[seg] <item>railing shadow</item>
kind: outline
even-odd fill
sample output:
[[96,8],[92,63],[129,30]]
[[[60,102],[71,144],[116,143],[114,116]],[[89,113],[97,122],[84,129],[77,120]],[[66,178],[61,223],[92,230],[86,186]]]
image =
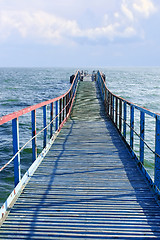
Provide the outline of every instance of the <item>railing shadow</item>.
[[[152,193],[150,193],[152,200],[147,198],[143,199],[141,195],[141,192],[145,193],[146,187],[149,191],[149,187],[145,181],[145,177],[141,174],[136,166],[135,160],[130,157],[129,150],[127,154],[129,161],[125,158],[121,148],[128,150],[127,149],[120,136],[118,136],[118,132],[111,121],[106,117],[104,113],[105,109],[101,99],[100,98],[99,92],[97,89],[97,97],[99,101],[100,107],[100,112],[101,118],[105,119],[106,126],[111,138],[113,143],[117,150],[120,159],[129,182],[132,187],[133,191],[128,193],[122,192],[111,195],[106,193],[101,193],[100,196],[94,196],[88,197],[86,196],[82,198],[79,195],[79,199],[72,198],[63,200],[59,202],[51,201],[48,203],[47,199],[47,195],[49,194],[53,187],[55,179],[55,176],[61,176],[65,175],[70,177],[72,175],[82,173],[80,174],[95,173],[101,173],[105,172],[107,176],[107,171],[121,170],[116,166],[108,169],[104,168],[99,169],[79,171],[58,173],[57,171],[59,164],[61,158],[65,152],[67,142],[70,136],[73,132],[75,121],[71,118],[70,122],[71,124],[67,134],[65,135],[65,139],[62,145],[62,148],[56,157],[54,162],[53,169],[50,174],[50,178],[47,186],[42,197],[38,203],[33,211],[31,222],[29,226],[29,233],[26,234],[26,239],[34,239],[36,234],[38,218],[42,208],[47,205],[47,207],[56,206],[64,206],[74,204],[85,204],[87,201],[96,203],[98,201],[102,201],[110,199],[115,199],[130,198],[135,197],[137,203],[143,211],[144,216],[150,228],[153,233],[153,237],[159,237],[160,224],[157,220],[160,216],[160,212],[154,213],[150,211],[155,206],[158,210],[158,206],[152,197]],[[137,181],[134,180],[138,177],[144,181],[145,190],[142,186],[137,186]],[[87,230],[83,228],[82,235],[84,234],[84,237],[77,237],[73,236],[74,240],[75,238],[84,239],[91,238],[86,236]],[[107,237],[101,236],[97,237],[93,237],[93,239],[107,239]],[[63,215],[61,219],[57,220],[56,224],[61,224],[63,220]],[[72,227],[73,222],[69,222],[68,225]],[[57,239],[62,239],[58,236],[58,230],[55,234],[57,233]],[[132,175],[130,169],[129,165],[132,167]],[[99,227],[95,225],[95,229]],[[135,226],[139,224],[138,221]],[[112,224],[114,225],[114,219]],[[44,235],[41,233],[41,237]],[[122,142],[119,144],[120,140]],[[92,233],[91,231],[88,233]],[[129,230],[129,224],[128,227]],[[62,231],[63,234],[63,228]]]
[[[141,171],[138,167],[135,160],[131,155],[128,148],[123,139],[120,135],[119,132],[112,121],[107,115],[104,104],[101,98],[101,94],[99,89],[97,85],[97,92],[96,90],[97,97],[99,101],[100,107],[100,111],[101,117],[105,119],[106,121],[106,127],[108,130],[112,139],[112,141],[114,145],[118,151],[119,157],[124,167],[125,172],[129,182],[134,192],[133,196],[135,196],[137,202],[142,209],[143,213],[152,232],[151,238],[154,237],[159,238],[160,228],[159,217],[160,219],[160,206],[156,198],[147,181],[147,180]],[[125,158],[121,148],[125,148],[128,153],[128,159]],[[128,197],[132,197],[132,193],[125,196]],[[140,183],[138,179],[142,180],[141,181]],[[119,144],[119,141],[121,141],[121,144]],[[154,208],[155,212],[152,212]],[[137,227],[139,223],[137,222]],[[104,116],[104,112],[106,113]],[[118,142],[117,138],[119,138]],[[148,193],[149,191],[149,195],[148,197]],[[110,125],[111,127],[108,126]],[[132,174],[131,172],[132,169]]]
[[54,181],[56,173],[58,167],[59,161],[64,153],[65,151],[65,146],[69,137],[72,132],[72,131],[74,124],[74,120],[71,120],[71,126],[68,133],[65,137],[65,139],[63,143],[61,152],[59,154],[56,158],[53,169],[50,180],[48,184],[47,188],[42,196],[41,200],[34,211],[34,212],[30,226],[30,232],[31,233],[27,234],[26,239],[32,239],[34,236],[38,215],[40,213],[41,209],[45,203],[47,196],[52,188]]

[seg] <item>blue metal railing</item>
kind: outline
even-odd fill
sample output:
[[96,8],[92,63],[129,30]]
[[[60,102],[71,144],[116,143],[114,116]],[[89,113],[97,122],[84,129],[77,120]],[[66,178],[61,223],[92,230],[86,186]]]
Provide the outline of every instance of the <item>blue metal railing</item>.
[[[14,181],[15,187],[13,191],[8,198],[5,203],[0,210],[0,219],[3,217],[9,205],[20,190],[21,191],[24,185],[25,185],[29,178],[34,172],[50,148],[57,135],[70,115],[73,104],[75,98],[78,85],[78,81],[80,80],[80,73],[78,70],[73,81],[70,88],[66,93],[61,96],[51,100],[32,106],[2,117],[0,119],[0,126],[11,121],[12,125],[13,150],[13,156],[4,166],[0,167],[0,173],[9,166],[10,163],[14,161]],[[27,113],[31,113],[31,139],[27,142],[20,149],[19,130],[19,118]],[[21,153],[29,143],[32,143],[32,161],[33,163],[24,175],[21,180]],[[37,120],[36,116],[37,110],[41,110],[42,114],[42,120],[43,128],[37,134],[37,130],[36,123],[37,125]],[[42,151],[38,157],[37,146],[37,137],[43,133],[43,142]],[[49,108],[49,116],[47,116],[48,111],[47,110]],[[48,117],[50,121],[47,125]],[[47,135],[50,135],[48,140]],[[55,131],[53,130],[55,126]]]
[[[107,115],[109,116],[117,128],[129,148],[132,155],[138,162],[139,167],[141,168],[153,188],[158,195],[160,194],[160,114],[155,113],[145,108],[139,106],[120,97],[115,95],[108,89],[104,78],[102,74],[98,71],[96,77],[97,81],[105,107]],[[153,123],[155,120],[154,129],[149,129],[150,133],[150,137],[154,133],[155,136],[154,141],[154,149],[149,145],[145,139],[146,133],[146,121],[148,117],[151,117]],[[154,177],[149,174],[148,170],[145,166],[145,149],[155,155],[154,156]],[[139,138],[139,151],[136,150],[135,137]],[[139,114],[135,114],[135,110],[139,112]],[[139,132],[135,131],[139,128]]]

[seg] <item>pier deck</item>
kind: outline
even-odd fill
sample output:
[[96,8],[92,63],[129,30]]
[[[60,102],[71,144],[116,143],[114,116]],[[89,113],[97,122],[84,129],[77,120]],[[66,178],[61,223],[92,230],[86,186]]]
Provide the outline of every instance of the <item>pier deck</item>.
[[144,177],[138,169],[128,150],[111,121],[105,115],[105,111],[98,94],[94,82],[85,81],[80,83],[72,115],[61,131],[51,149],[31,179],[11,210],[6,220],[3,224],[0,230],[0,239],[103,239],[156,238],[160,238],[160,209]]

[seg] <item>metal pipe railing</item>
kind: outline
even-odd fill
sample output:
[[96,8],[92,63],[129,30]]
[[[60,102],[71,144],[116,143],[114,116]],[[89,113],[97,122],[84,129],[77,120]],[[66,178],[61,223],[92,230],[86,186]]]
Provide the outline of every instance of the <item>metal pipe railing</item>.
[[[32,106],[2,117],[0,119],[0,126],[7,122],[12,121],[12,127],[13,149],[13,156],[5,165],[0,168],[0,173],[14,160],[14,181],[15,187],[20,182],[21,178],[21,167],[20,154],[25,147],[32,141],[32,163],[37,159],[38,152],[37,154],[37,146],[36,139],[38,135],[43,132],[43,149],[47,147],[47,142],[48,128],[50,128],[50,139],[53,137],[54,133],[60,130],[67,119],[69,117],[75,96],[79,79],[80,81],[80,73],[78,70],[70,88],[66,93],[61,96],[51,100],[46,101],[36,105]],[[31,134],[31,139],[22,146],[24,147],[19,148],[20,143],[19,136],[19,118],[27,113],[31,113],[31,126],[32,130]],[[42,109],[43,113],[43,116],[42,120],[43,124],[43,129],[37,133],[36,124],[37,122],[36,117],[36,113],[38,109]],[[50,116],[47,116],[47,107],[51,108],[50,109]],[[47,126],[47,121],[48,117],[51,120]],[[53,123],[55,120],[55,131],[53,131],[54,124]],[[54,111],[56,116],[53,116]],[[54,110],[55,107],[55,111]]]
[[[139,165],[153,187],[158,194],[160,194],[160,136],[160,114],[151,111],[145,108],[139,106],[120,97],[114,94],[108,89],[105,81],[102,74],[98,70],[96,79],[100,90],[101,95],[105,105],[106,112],[113,122],[121,135],[128,146],[133,157],[138,161]],[[153,150],[145,140],[145,128],[146,128],[145,124],[147,116],[151,117],[155,123],[155,129],[151,129],[155,136],[154,148]],[[145,145],[154,155],[154,178],[152,178],[145,167]],[[135,150],[135,136],[139,137],[139,158]],[[137,122],[135,119],[135,110],[139,112],[139,119]],[[137,125],[139,121],[139,134],[135,129],[135,125]],[[127,133],[129,137],[129,141],[127,138]],[[128,114],[127,109],[130,113]]]

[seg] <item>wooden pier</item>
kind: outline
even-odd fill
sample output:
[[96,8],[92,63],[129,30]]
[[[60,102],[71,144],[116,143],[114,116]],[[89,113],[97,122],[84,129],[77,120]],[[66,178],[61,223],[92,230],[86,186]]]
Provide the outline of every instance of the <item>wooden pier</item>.
[[136,163],[112,122],[106,115],[99,93],[94,82],[88,81],[84,81],[80,83],[72,114],[62,129],[48,153],[11,209],[9,215],[2,225],[0,231],[0,239],[97,239],[133,239],[160,238],[160,208],[144,176],[137,167]]

